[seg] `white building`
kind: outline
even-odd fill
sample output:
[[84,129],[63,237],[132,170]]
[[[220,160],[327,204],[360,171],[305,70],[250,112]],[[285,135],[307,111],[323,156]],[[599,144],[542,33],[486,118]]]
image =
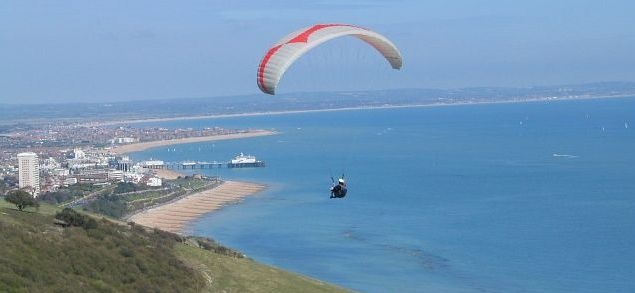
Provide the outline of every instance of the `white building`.
[[40,168],[42,170],[52,170],[58,168],[60,168],[61,164],[57,162],[53,157],[46,159],[41,163]]
[[18,159],[19,172],[19,188],[26,188],[31,192],[34,197],[38,196],[40,192],[40,185],[39,162],[37,154],[30,152],[20,153],[17,155]]
[[52,175],[57,176],[69,176],[70,174],[70,170],[65,168],[56,168],[51,171],[51,173]]
[[117,144],[133,143],[137,140],[136,139],[131,137],[120,137],[116,138],[113,138],[115,139],[111,140],[112,143]]
[[165,167],[165,165],[164,161],[160,160],[148,160],[150,161],[145,161],[140,163],[140,164],[143,168],[156,169],[161,169]]
[[86,156],[85,152],[82,150],[78,148],[75,148],[74,151],[74,158],[77,159],[84,159]]
[[135,173],[125,172],[124,175],[124,180],[127,182],[131,182],[137,184],[139,184],[142,179],[143,179],[144,175],[139,173]]
[[77,184],[78,182],[77,178],[73,177],[69,177],[64,180],[64,185],[68,186],[71,185]]
[[157,177],[152,177],[150,178],[149,178],[146,184],[148,185],[146,186],[158,187],[162,186],[162,179]]
[[123,182],[124,180],[124,172],[119,170],[113,170],[108,172],[108,178],[110,181],[114,181]]

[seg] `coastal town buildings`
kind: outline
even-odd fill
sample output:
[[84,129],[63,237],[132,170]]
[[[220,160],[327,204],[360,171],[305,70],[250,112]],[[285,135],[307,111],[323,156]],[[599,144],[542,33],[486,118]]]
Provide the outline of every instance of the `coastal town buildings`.
[[135,138],[131,137],[117,137],[119,138],[115,138],[110,142],[113,144],[118,144],[133,143],[135,142]]
[[73,152],[74,152],[74,158],[77,159],[84,159],[86,156],[85,152],[81,149],[77,148],[75,148]]
[[228,129],[217,127],[168,129],[161,127],[139,128],[128,126],[77,124],[60,122],[34,127],[15,127],[13,132],[0,136],[0,164],[1,194],[20,188],[31,188],[34,196],[56,191],[61,188],[80,183],[105,185],[120,182],[128,182],[153,185],[163,184],[156,175],[168,167],[169,163],[159,160],[136,162],[126,155],[120,150],[129,144],[214,136],[248,133],[252,130]]
[[19,188],[28,190],[34,197],[38,196],[40,192],[40,181],[39,160],[37,154],[30,152],[26,152],[24,153],[19,153],[17,156],[18,160]]
[[[25,152],[15,155],[12,161],[5,165],[0,165],[0,174],[3,186],[3,192],[14,189],[23,188],[36,197],[48,192],[55,192],[61,188],[76,184],[84,184],[107,185],[123,182],[129,182],[137,184],[145,184],[151,186],[160,186],[164,183],[157,177],[156,172],[151,168],[158,163],[163,163],[162,161],[136,162],[124,155],[116,156],[104,149],[91,147],[74,147],[76,148],[34,152]],[[13,182],[11,178],[15,178]]]
[[155,187],[159,187],[162,186],[162,179],[157,177],[152,177],[148,179],[146,183],[147,186]]

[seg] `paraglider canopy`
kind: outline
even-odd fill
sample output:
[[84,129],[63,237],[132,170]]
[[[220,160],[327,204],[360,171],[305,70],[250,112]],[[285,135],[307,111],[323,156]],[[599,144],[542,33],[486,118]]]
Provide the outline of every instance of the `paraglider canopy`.
[[273,95],[280,80],[287,69],[301,56],[313,48],[332,39],[344,36],[353,36],[358,38],[374,47],[390,64],[393,69],[400,69],[402,66],[402,60],[400,52],[395,45],[382,35],[367,29],[353,25],[343,24],[317,24],[310,27],[301,29],[286,36],[269,49],[267,51],[260,63],[257,74],[257,83],[260,89],[265,93]]

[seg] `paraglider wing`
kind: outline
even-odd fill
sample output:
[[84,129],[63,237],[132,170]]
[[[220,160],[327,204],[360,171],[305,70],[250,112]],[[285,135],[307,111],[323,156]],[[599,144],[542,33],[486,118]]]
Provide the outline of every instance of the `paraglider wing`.
[[399,51],[395,45],[382,35],[364,28],[351,25],[341,24],[319,24],[299,30],[286,36],[267,51],[260,63],[257,74],[257,83],[260,89],[265,93],[274,95],[279,81],[287,69],[301,56],[313,48],[332,39],[344,36],[354,36],[364,41],[372,46],[383,55],[394,69],[400,69],[402,65],[402,59]]

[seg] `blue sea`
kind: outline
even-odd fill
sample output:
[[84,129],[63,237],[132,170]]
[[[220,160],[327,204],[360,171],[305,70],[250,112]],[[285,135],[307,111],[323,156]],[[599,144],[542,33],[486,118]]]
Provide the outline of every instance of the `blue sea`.
[[[188,228],[195,234],[209,236],[259,261],[358,291],[369,292],[635,292],[635,98],[340,111],[147,123],[142,126],[159,125],[166,127],[210,127],[275,129],[279,135],[239,140],[197,143],[159,148],[133,154],[134,159],[217,161],[228,160],[240,151],[266,161],[266,168],[203,170],[208,174],[234,180],[254,181],[269,184],[268,190],[241,203],[202,217]],[[344,174],[350,191],[345,199],[329,199],[330,177]]]

